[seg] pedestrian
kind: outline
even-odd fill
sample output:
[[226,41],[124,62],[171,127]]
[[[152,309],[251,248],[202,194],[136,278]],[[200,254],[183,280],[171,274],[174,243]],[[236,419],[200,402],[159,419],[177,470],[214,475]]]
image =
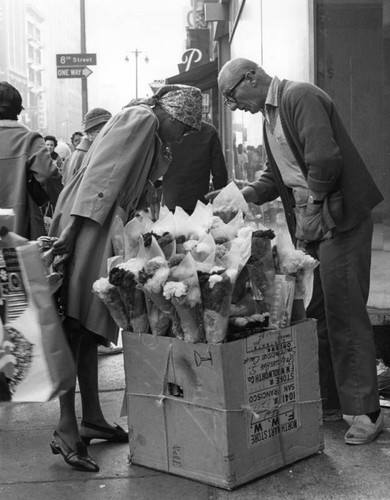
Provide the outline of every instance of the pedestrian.
[[71,146],[72,152],[74,151],[81,141],[83,137],[83,133],[81,131],[77,131],[73,133],[71,137]]
[[58,183],[61,176],[53,163],[43,138],[39,133],[33,131],[17,120],[23,109],[21,96],[18,90],[6,81],[1,81],[0,87],[0,207],[15,210],[15,223],[13,231],[30,240],[34,240],[46,234],[43,214],[40,208],[46,201],[56,203],[60,190]]
[[178,206],[182,207],[189,215],[193,212],[198,200],[206,203],[205,195],[210,191],[210,181],[214,189],[222,188],[227,185],[228,174],[220,140],[216,129],[212,124],[202,121],[200,132],[184,137],[182,141],[171,146],[172,160],[163,178],[162,187],[162,203],[172,211]]
[[68,464],[83,470],[95,472],[100,468],[89,455],[86,445],[93,439],[103,439],[109,442],[126,442],[129,436],[121,427],[109,425],[103,414],[98,395],[97,358],[97,345],[109,341],[117,342],[118,330],[105,305],[91,292],[93,283],[101,277],[107,275],[107,259],[113,255],[110,230],[118,214],[126,224],[134,216],[149,181],[153,182],[163,175],[158,159],[163,145],[178,140],[184,135],[200,128],[202,101],[200,90],[189,86],[172,85],[162,87],[154,97],[132,102],[110,120],[95,140],[87,154],[82,167],[63,189],[53,219],[51,235],[60,237],[53,247],[58,260],[57,265],[65,264],[64,289],[64,327],[75,357],[82,404],[82,421],[79,431],[75,410],[75,388],[60,396],[60,417],[51,445],[53,453],[62,455]]
[[239,110],[255,113],[261,112],[264,117],[264,140],[268,161],[266,168],[259,180],[245,187],[241,191],[247,201],[262,204],[281,196],[290,233],[294,242],[321,262],[315,273],[313,295],[306,314],[318,320],[320,386],[325,420],[341,419],[343,414],[350,426],[344,437],[346,444],[365,444],[375,439],[384,426],[383,413],[380,409],[377,382],[375,349],[372,329],[366,307],[370,280],[371,243],[373,231],[372,210],[383,198],[350,137],[331,98],[322,90],[312,84],[272,78],[255,62],[240,57],[227,62],[219,72],[218,83],[226,104],[232,111]]
[[60,160],[61,160],[58,168],[62,176],[62,171],[64,163],[65,163],[70,156],[71,154],[71,150],[68,145],[64,142],[60,140],[54,150],[55,153],[58,154]]
[[102,108],[94,108],[87,112],[84,118],[84,131],[85,135],[76,147],[74,151],[63,166],[62,172],[63,178],[62,180],[64,185],[68,182],[73,175],[79,170],[86,155],[93,141],[97,136],[98,133],[112,116],[110,112]]
[[245,152],[242,144],[240,143],[237,147],[237,165],[236,163],[237,168],[235,172],[238,180],[248,181],[247,174],[248,160],[248,156],[246,152]]
[[48,150],[53,161],[56,165],[58,169],[60,169],[62,164],[62,161],[59,155],[55,150],[58,144],[58,142],[55,136],[53,135],[48,135],[44,137],[44,139],[45,143]]

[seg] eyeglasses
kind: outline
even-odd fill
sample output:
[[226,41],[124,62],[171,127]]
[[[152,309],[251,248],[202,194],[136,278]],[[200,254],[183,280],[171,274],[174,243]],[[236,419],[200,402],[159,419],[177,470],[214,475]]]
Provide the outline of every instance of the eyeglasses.
[[[239,85],[246,79],[248,71],[246,73],[242,75],[236,84],[229,90],[225,93],[225,96],[224,105],[230,107],[232,103],[233,104],[237,104],[237,101],[234,95],[234,92]],[[255,73],[255,71],[251,69],[250,73]]]

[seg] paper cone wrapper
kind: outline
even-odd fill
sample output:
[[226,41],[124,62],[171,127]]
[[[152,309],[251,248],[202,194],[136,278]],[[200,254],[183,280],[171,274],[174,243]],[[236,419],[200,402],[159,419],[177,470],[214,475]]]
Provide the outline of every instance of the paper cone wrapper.
[[116,287],[111,287],[104,293],[97,293],[95,292],[105,305],[109,311],[111,316],[119,328],[126,330],[130,329],[129,328],[129,317],[119,291]]
[[218,312],[214,310],[210,309],[205,309],[203,312],[204,323],[205,333],[207,343],[212,344],[218,344],[224,342],[226,338],[226,334],[228,325],[229,317],[228,310],[224,313]]
[[133,332],[140,333],[145,333],[149,332],[149,325],[148,314],[146,306],[146,301],[145,296],[143,291],[136,287],[134,290],[133,298],[134,296],[133,302],[131,305],[131,309],[129,314],[130,318],[130,323]]
[[180,318],[181,325],[184,335],[184,341],[191,343],[204,342],[205,338],[205,335],[203,323],[202,310],[200,304],[196,305],[193,307],[186,305],[179,304],[177,300],[172,299],[172,303],[173,303],[178,314]]
[[150,328],[148,316],[147,312],[144,312],[146,313],[137,316],[133,316],[130,320],[130,322],[131,330],[136,333],[148,333]]
[[146,303],[150,327],[152,334],[156,336],[162,336],[166,335],[171,323],[171,317],[162,312],[160,308],[149,298],[147,296]]
[[164,314],[168,316],[172,316],[175,315],[175,308],[170,301],[165,298],[162,294],[155,293],[148,290],[143,287],[144,295],[145,293],[146,298],[150,299]]

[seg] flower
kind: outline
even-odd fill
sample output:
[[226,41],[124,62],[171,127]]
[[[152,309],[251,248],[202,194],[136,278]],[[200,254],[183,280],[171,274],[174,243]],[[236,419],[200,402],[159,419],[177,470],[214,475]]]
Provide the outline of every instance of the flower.
[[164,290],[163,294],[165,298],[169,300],[173,298],[173,297],[177,298],[181,298],[185,296],[187,294],[188,290],[188,286],[185,284],[181,282],[168,281],[164,286]]
[[113,285],[109,282],[109,278],[103,277],[94,282],[92,290],[102,301],[105,304],[118,327],[128,331],[129,328],[129,317],[122,298],[119,288]]

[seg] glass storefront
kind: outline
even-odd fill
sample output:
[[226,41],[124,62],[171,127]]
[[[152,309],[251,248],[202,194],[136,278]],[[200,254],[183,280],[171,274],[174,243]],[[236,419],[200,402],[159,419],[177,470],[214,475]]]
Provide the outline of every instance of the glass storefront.
[[[334,100],[355,143],[382,192],[385,199],[373,212],[374,223],[372,279],[369,306],[380,308],[390,308],[390,294],[387,290],[390,279],[390,0],[276,0],[237,0],[230,3],[229,41],[231,58],[246,57],[260,63],[271,76],[276,75],[282,78],[312,82],[326,91]],[[229,161],[233,178],[241,185],[261,176],[264,160],[262,130],[262,116],[236,111],[225,110],[231,117],[232,128],[229,149]],[[280,205],[276,202],[260,209],[264,224],[273,224],[276,214],[280,212]]]
[[316,84],[332,96],[335,101],[354,142],[381,190],[385,200],[373,210],[374,226],[371,291],[369,301],[369,306],[380,308],[390,308],[390,295],[388,291],[390,279],[390,0],[358,1],[317,0],[315,12],[316,26]]
[[[309,23],[310,11],[307,0],[275,0],[269,1],[247,0],[243,2],[232,2],[231,10],[230,41],[230,48],[231,58],[244,57],[252,60],[263,66],[271,76],[277,75],[281,78],[286,78],[304,81],[310,81],[312,77],[310,50],[310,35],[311,31]],[[232,177],[240,186],[260,178],[263,169],[265,157],[263,147],[262,120],[262,114],[252,114],[239,111],[231,112],[226,110],[231,115],[232,127],[232,133],[229,160],[231,168]],[[261,207],[252,206],[253,210],[261,215],[263,223],[269,227],[273,227],[276,222],[276,217],[282,210],[280,201],[276,200]]]

